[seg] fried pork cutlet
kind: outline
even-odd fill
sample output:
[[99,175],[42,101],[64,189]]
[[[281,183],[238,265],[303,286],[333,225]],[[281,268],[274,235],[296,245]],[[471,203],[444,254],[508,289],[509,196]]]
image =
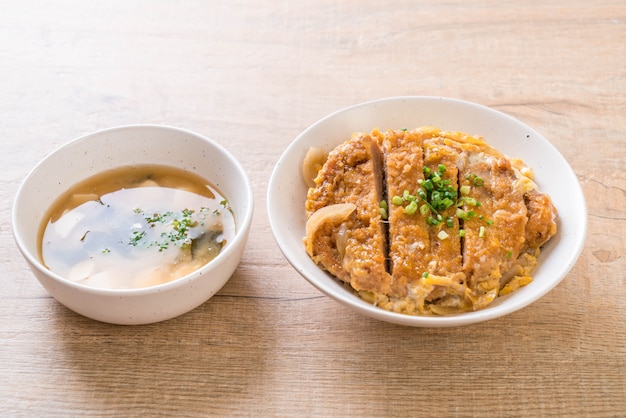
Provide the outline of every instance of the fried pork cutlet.
[[532,282],[531,272],[536,264],[540,249],[556,232],[556,210],[548,196],[539,192],[527,168],[521,161],[505,157],[481,138],[457,132],[446,132],[429,126],[414,130],[392,130],[382,133],[376,130],[369,134],[359,133],[330,152],[308,192],[306,204],[307,232],[304,240],[307,251],[315,262],[334,276],[348,283],[366,300],[384,309],[409,314],[445,314],[483,309],[497,297]]
[[370,134],[358,134],[329,153],[327,160],[315,180],[315,186],[309,189],[306,205],[306,211],[308,219],[306,245],[307,251],[314,261],[340,279],[350,284],[355,290],[383,294],[388,294],[391,277],[386,270],[386,236],[385,227],[381,220],[380,203],[383,199],[382,182],[382,157],[378,143]]

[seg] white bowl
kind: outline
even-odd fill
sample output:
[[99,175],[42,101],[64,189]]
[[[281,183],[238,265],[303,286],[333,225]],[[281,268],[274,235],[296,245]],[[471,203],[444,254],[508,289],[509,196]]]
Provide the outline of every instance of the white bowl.
[[[302,276],[323,293],[357,312],[388,322],[421,327],[445,327],[465,325],[485,321],[511,313],[527,306],[547,293],[563,279],[574,265],[582,250],[586,236],[587,214],[583,193],[575,174],[560,153],[538,132],[517,120],[496,110],[461,100],[437,97],[395,97],[358,104],[333,113],[309,127],[295,139],[280,158],[272,174],[268,188],[267,205],[271,227],[275,238],[284,256]],[[305,234],[305,214],[304,205],[307,190],[301,171],[303,158],[310,147],[319,147],[328,151],[347,140],[353,132],[368,132],[375,128],[382,130],[420,127],[425,125],[435,126],[447,131],[460,131],[482,136],[505,155],[522,159],[533,169],[540,189],[551,197],[559,213],[558,232],[544,247],[532,283],[506,296],[498,298],[484,310],[448,316],[412,316],[385,311],[362,300],[337,280],[320,269],[305,252],[302,240]]]
[[[28,175],[18,190],[13,207],[12,219],[14,236],[18,246],[36,277],[52,296],[65,306],[82,315],[100,321],[118,324],[145,324],[166,320],[190,311],[212,297],[228,280],[240,261],[247,239],[253,212],[253,194],[250,183],[242,167],[228,151],[210,139],[189,131],[172,127],[149,125],[130,125],[100,131],[79,138],[61,147],[43,159]],[[164,284],[140,289],[105,289],[90,287],[67,280],[47,269],[38,256],[38,229],[47,210],[56,198],[76,183],[96,173],[112,168],[134,164],[157,164],[178,167],[204,177],[227,197],[235,213],[236,235],[217,257],[198,270],[186,276]]]

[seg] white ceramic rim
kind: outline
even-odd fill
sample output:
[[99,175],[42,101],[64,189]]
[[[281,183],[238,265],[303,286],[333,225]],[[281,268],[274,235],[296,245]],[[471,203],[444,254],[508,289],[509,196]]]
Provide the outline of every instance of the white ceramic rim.
[[[384,321],[404,325],[419,327],[447,327],[467,325],[482,322],[509,314],[530,305],[558,285],[574,266],[583,249],[587,230],[587,210],[582,189],[572,169],[559,152],[547,139],[530,127],[518,120],[504,113],[482,105],[458,99],[430,96],[398,96],[369,101],[344,108],[325,116],[302,132],[287,148],[278,161],[273,171],[268,185],[267,198],[267,207],[270,225],[275,239],[281,251],[287,260],[301,276],[325,295],[368,316]],[[584,221],[578,226],[577,239],[568,257],[564,259],[558,275],[558,279],[526,299],[508,300],[511,295],[503,297],[504,301],[496,306],[490,307],[479,311],[447,316],[411,316],[387,311],[364,302],[348,290],[338,291],[339,284],[332,285],[325,281],[316,279],[316,274],[326,274],[310,260],[301,263],[301,254],[296,254],[297,250],[304,252],[304,247],[292,248],[293,241],[288,241],[285,236],[288,232],[280,215],[282,207],[277,194],[281,179],[288,173],[281,173],[281,169],[293,155],[295,149],[299,146],[298,142],[307,135],[329,120],[360,110],[360,108],[381,105],[395,101],[407,101],[442,102],[457,106],[463,106],[479,110],[494,117],[506,119],[508,123],[519,125],[535,137],[544,142],[543,146],[550,148],[551,152],[567,169],[566,176],[575,193],[574,204],[578,205],[579,215]]]
[[[247,232],[251,225],[254,209],[254,196],[251,183],[243,167],[235,157],[225,148],[215,141],[205,136],[189,130],[168,125],[150,124],[127,124],[95,131],[76,138],[58,147],[48,154],[33,167],[22,181],[15,195],[12,210],[12,230],[14,238],[19,249],[28,262],[40,270],[44,270],[54,279],[69,286],[82,289],[85,293],[116,296],[146,295],[162,292],[171,288],[177,287],[182,283],[189,280],[210,267],[213,263],[217,264],[223,259],[231,256],[238,249],[241,240],[247,240]],[[247,186],[245,190],[245,200],[250,202],[243,216],[236,221],[236,233],[233,242],[227,246],[212,261],[201,268],[182,277],[162,284],[143,288],[129,289],[109,289],[89,286],[66,279],[45,267],[37,256],[30,253],[21,238],[21,232],[18,227],[16,208],[27,182],[31,175],[41,168],[49,158],[80,141],[84,141],[95,135],[118,130],[135,129],[138,128],[147,128],[168,130],[194,136],[209,143],[221,152],[238,171],[238,175],[243,178]]]

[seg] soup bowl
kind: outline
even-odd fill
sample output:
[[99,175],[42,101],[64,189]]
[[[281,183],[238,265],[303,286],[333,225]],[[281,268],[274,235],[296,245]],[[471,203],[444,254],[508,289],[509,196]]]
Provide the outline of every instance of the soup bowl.
[[[211,139],[190,131],[173,127],[153,125],[128,125],[95,132],[76,139],[52,152],[33,168],[19,187],[13,206],[12,218],[13,234],[18,247],[35,276],[52,297],[71,310],[95,320],[116,324],[132,325],[153,323],[173,318],[192,310],[206,301],[222,288],[234,272],[240,261],[245,247],[252,219],[254,205],[251,184],[242,166],[227,150]],[[58,197],[80,181],[104,171],[124,166],[145,164],[162,165],[182,169],[203,177],[226,197],[234,214],[236,226],[235,238],[226,244],[217,256],[202,267],[183,277],[161,284],[148,287],[129,289],[113,289],[90,287],[61,276],[47,268],[40,256],[40,228],[48,210]]]
[[[279,247],[288,261],[306,280],[324,294],[358,313],[384,321],[416,327],[447,327],[467,325],[497,318],[527,307],[558,285],[574,265],[583,248],[586,234],[587,214],[584,196],[576,175],[558,150],[537,131],[518,120],[497,110],[473,103],[453,98],[413,96],[387,98],[354,105],[337,111],[323,118],[306,129],[288,146],[276,164],[269,183],[267,195],[267,207],[272,231]],[[309,148],[320,148],[327,152],[347,140],[356,132],[369,132],[376,127],[384,132],[388,129],[417,128],[423,126],[435,126],[443,130],[464,132],[484,137],[486,141],[504,154],[514,158],[521,158],[534,172],[539,189],[550,196],[558,212],[558,233],[544,246],[533,274],[534,281],[510,294],[498,298],[486,308],[478,311],[443,316],[417,316],[386,311],[361,299],[348,287],[316,265],[306,252],[302,240],[306,233],[305,203],[308,191],[301,166]]]

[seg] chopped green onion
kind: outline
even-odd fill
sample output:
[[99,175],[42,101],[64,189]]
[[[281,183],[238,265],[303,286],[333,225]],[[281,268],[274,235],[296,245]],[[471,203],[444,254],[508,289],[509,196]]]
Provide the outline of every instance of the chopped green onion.
[[464,229],[459,229],[459,236],[461,237],[465,237],[466,233]]
[[495,222],[493,220],[489,219],[487,221],[486,219],[486,223],[487,225],[491,225]]
[[440,230],[437,236],[440,240],[444,240],[448,238],[449,236],[446,232],[445,230]]
[[467,211],[467,212],[460,208],[457,208],[456,212],[456,216],[461,219],[466,220],[468,220],[474,217],[477,214],[473,211]]
[[506,255],[507,260],[508,259],[511,259],[512,257],[512,251],[508,251]]
[[480,226],[479,231],[478,237],[483,238],[485,235],[485,228],[484,226]]
[[444,206],[443,207],[442,209],[446,209],[453,205],[454,203],[454,202],[451,198],[447,197],[440,202],[440,206]]
[[405,208],[404,210],[406,214],[411,215],[415,213],[417,211],[418,207],[417,202],[414,200],[412,200]]
[[[436,169],[425,166],[423,167],[424,179],[417,180],[419,187],[414,196],[408,190],[404,190],[402,196],[395,196],[391,199],[391,203],[397,206],[405,205],[404,210],[406,214],[411,215],[418,211],[426,220],[427,225],[437,226],[445,222],[445,227],[454,228],[454,217],[449,216],[443,217],[441,213],[456,204],[456,217],[463,220],[469,220],[476,216],[476,212],[469,210],[464,210],[462,206],[481,207],[481,202],[470,196],[472,185],[481,187],[484,183],[483,179],[474,174],[467,174],[464,178],[471,183],[455,188],[452,184],[452,179],[442,177],[447,171],[446,164],[438,164]],[[490,226],[493,221],[487,222]]]
[[137,246],[146,234],[146,231],[133,230],[132,236],[129,242],[129,245],[133,246]]
[[429,274],[428,272],[424,272],[422,275],[423,278],[428,278]]

